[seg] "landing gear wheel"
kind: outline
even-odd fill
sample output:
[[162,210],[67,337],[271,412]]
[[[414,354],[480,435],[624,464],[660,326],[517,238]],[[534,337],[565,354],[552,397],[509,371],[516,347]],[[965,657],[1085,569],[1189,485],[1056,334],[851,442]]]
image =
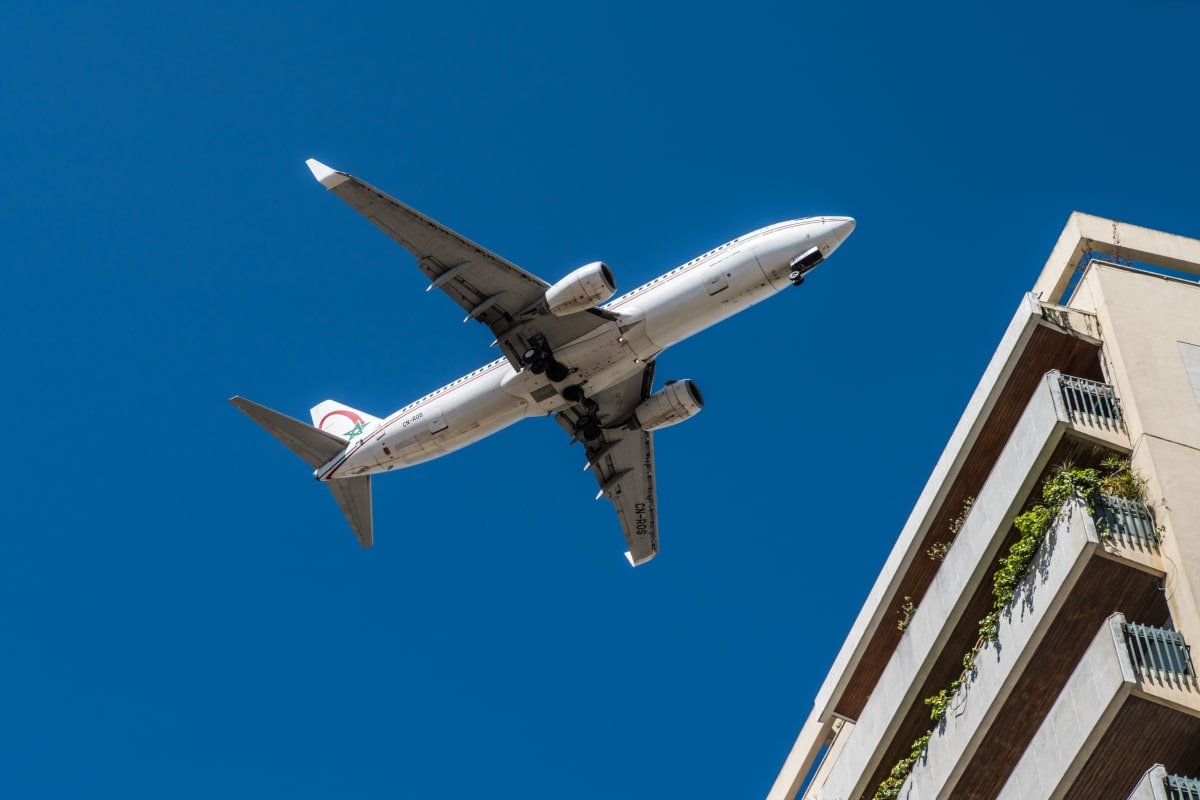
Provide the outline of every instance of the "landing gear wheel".
[[522,355],[522,364],[534,375],[546,374],[551,381],[556,382],[565,380],[570,374],[570,370],[555,360],[552,352],[546,344],[544,340],[539,337]]
[[582,386],[578,385],[572,385],[562,389],[561,394],[563,398],[573,403],[578,403],[584,399],[584,394]]
[[593,429],[598,430],[599,420],[594,414],[589,413],[580,416],[575,423],[575,429],[578,431],[587,431]]
[[602,434],[602,429],[598,426],[594,426],[587,428],[584,432],[584,439],[590,442],[600,438]]
[[794,286],[800,286],[804,281],[803,273],[798,270],[793,270],[789,275],[789,279]]

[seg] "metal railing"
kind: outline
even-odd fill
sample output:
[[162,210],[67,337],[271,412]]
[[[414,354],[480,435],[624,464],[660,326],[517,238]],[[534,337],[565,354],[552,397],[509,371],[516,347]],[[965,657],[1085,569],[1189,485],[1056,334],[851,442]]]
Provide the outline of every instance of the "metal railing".
[[1196,686],[1196,674],[1190,655],[1190,649],[1178,631],[1126,622],[1123,627],[1131,659],[1143,675],[1155,679],[1159,682],[1170,681],[1180,685]]
[[1149,508],[1142,502],[1101,494],[1096,502],[1094,518],[1101,536],[1113,539],[1128,547],[1136,547],[1140,549],[1156,549],[1159,542],[1159,536]]
[[1169,775],[1164,778],[1164,786],[1168,800],[1200,800],[1200,780],[1181,776]]
[[1059,388],[1072,422],[1081,422],[1094,426],[1112,430],[1124,430],[1125,426],[1118,399],[1112,386],[1081,378],[1059,374]]

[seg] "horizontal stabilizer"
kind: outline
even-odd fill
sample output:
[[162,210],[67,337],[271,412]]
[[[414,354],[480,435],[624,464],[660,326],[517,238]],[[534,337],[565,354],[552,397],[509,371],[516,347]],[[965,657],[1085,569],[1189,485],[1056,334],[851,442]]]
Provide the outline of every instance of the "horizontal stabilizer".
[[265,429],[315,469],[321,467],[344,450],[348,441],[336,435],[316,428],[241,397],[235,396],[229,401]]
[[327,484],[363,548],[370,548],[373,543],[373,530],[370,475],[328,481]]

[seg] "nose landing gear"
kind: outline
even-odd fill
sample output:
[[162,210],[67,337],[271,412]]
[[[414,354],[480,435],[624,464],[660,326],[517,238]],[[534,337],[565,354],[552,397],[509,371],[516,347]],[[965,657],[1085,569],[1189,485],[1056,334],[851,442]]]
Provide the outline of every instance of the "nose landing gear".
[[815,247],[792,259],[790,263],[791,270],[788,276],[793,285],[798,286],[804,282],[804,275],[820,264],[825,258],[819,248]]

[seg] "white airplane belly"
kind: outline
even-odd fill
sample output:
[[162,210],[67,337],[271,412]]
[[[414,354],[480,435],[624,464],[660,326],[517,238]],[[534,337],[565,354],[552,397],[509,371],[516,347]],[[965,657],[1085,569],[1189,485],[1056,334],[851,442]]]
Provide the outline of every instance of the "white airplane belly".
[[[437,435],[446,452],[452,452],[513,424],[524,418],[527,404],[523,399],[515,398],[501,389],[501,375],[496,374],[494,379],[448,398],[443,407],[446,429]],[[506,364],[503,371],[512,371]]]
[[743,247],[726,258],[718,260],[686,276],[688,281],[670,291],[653,292],[638,303],[644,309],[647,337],[661,348],[674,344],[776,293],[759,265],[752,248]]
[[344,475],[352,475],[387,471],[417,465],[470,445],[522,419],[525,415],[526,401],[501,391],[499,369],[484,379],[449,389],[439,396],[435,395],[407,413],[390,418],[362,445],[350,455],[345,466],[336,471]]

